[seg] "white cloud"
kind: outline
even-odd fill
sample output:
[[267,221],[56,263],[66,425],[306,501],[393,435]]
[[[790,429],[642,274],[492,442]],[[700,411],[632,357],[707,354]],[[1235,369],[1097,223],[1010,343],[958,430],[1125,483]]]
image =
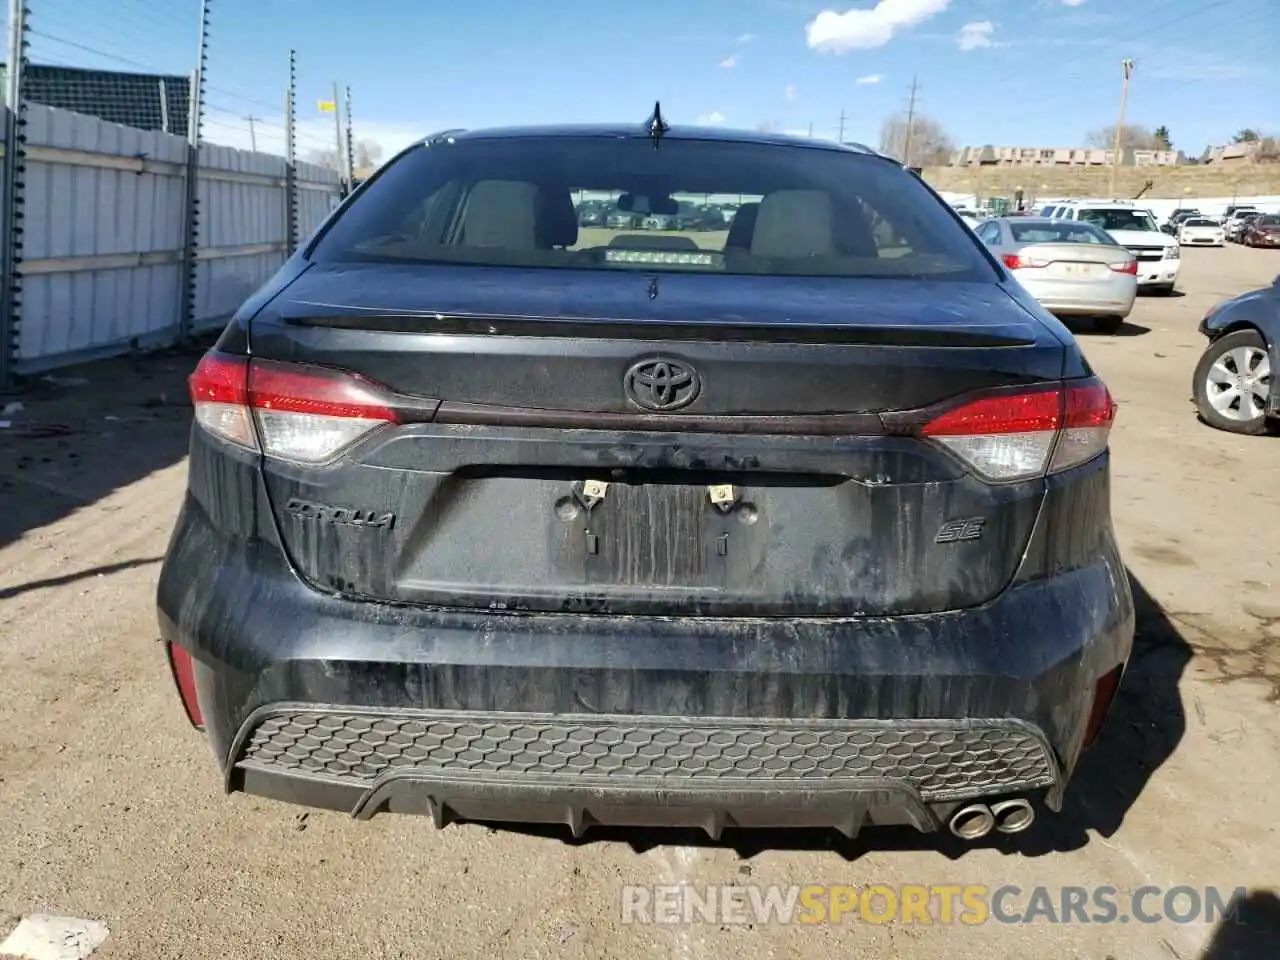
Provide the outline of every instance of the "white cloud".
[[806,37],[809,48],[822,52],[844,53],[851,50],[876,48],[885,45],[900,31],[916,26],[945,11],[950,6],[950,0],[880,0],[871,10],[853,9],[841,14],[831,10],[822,10],[806,28]]
[[970,22],[961,27],[956,36],[956,43],[960,50],[967,51],[994,46],[991,38],[995,25],[990,21]]
[[744,33],[736,39],[736,43],[741,44],[750,43],[756,39],[756,35],[752,33]]
[[1071,7],[1077,7],[1083,4],[1087,0],[1061,0],[1061,2],[1064,6]]
[[727,69],[737,67],[739,58],[735,54],[726,58],[719,63],[719,67]]
[[726,117],[721,113],[717,111],[699,115],[694,123],[699,126],[723,125],[726,121]]
[[785,96],[788,101],[794,101],[798,99],[798,90],[794,84],[789,84],[785,89]]
[[858,77],[855,81],[857,85],[870,85],[879,84],[883,79],[882,73]]

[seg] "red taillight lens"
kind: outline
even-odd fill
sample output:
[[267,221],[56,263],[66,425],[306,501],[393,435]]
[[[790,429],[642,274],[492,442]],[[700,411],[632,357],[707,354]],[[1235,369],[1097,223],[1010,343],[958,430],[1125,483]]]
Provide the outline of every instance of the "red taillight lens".
[[186,650],[173,644],[168,644],[168,654],[173,675],[185,711],[190,722],[197,728],[203,728],[202,712],[198,700],[192,659]]
[[1137,276],[1137,260],[1131,260],[1121,264],[1109,264],[1111,270],[1118,273]]
[[1032,256],[1015,254],[1004,254],[1001,258],[1006,267],[1012,270],[1031,269],[1047,267],[1050,261]]
[[237,445],[281,459],[314,464],[327,461],[356,440],[378,427],[398,422],[396,412],[387,404],[382,387],[354,374],[317,367],[235,357],[212,353],[203,358],[189,382],[197,422],[211,433]]
[[946,412],[923,426],[920,434],[948,448],[988,480],[1007,481],[1026,479],[1062,470],[1091,459],[1106,448],[1116,408],[1105,386],[1095,378],[1075,384],[997,394],[979,398]]

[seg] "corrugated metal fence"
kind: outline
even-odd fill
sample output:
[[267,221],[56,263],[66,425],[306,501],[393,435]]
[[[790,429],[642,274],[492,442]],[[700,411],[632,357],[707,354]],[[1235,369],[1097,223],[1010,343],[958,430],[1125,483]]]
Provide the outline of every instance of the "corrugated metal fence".
[[[26,107],[22,255],[15,267],[22,293],[14,315],[15,342],[9,368],[16,374],[31,374],[82,360],[175,342],[179,335],[188,282],[184,269],[185,185],[188,143],[181,137],[127,127],[35,103]],[[218,326],[285,261],[287,243],[286,161],[279,157],[205,144],[200,147],[197,177],[200,217],[196,240],[193,333]],[[342,187],[338,173],[309,163],[295,163],[299,241],[311,233],[340,199]]]

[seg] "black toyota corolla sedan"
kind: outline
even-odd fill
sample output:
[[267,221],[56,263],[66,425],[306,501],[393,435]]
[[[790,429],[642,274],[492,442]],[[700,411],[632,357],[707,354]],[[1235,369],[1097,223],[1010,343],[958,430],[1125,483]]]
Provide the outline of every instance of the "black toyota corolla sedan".
[[[900,164],[866,149],[773,135],[668,126],[657,113],[646,124],[452,131],[409,147],[356,191],[239,312],[193,374],[189,484],[157,590],[162,637],[185,713],[210,744],[228,788],[368,816],[381,811],[429,813],[433,818],[566,823],[576,834],[593,824],[724,827],[908,825],[970,837],[1024,830],[1041,809],[1056,811],[1081,753],[1097,735],[1131,651],[1134,607],[1110,518],[1108,438],[1116,407],[1069,332],[1041,308],[928,186]],[[574,205],[593,199],[642,219],[673,216],[682,204],[733,203],[738,212],[722,231],[581,227]]]

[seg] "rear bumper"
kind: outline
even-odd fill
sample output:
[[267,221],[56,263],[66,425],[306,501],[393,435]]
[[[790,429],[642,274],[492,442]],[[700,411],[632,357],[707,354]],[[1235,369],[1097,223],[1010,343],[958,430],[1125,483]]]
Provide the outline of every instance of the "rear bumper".
[[965,799],[1036,796],[1057,810],[1083,742],[1098,680],[1128,660],[1134,617],[1126,575],[1112,544],[1087,567],[1013,586],[996,603],[968,611],[892,619],[683,619],[442,611],[353,602],[314,592],[299,581],[276,546],[262,539],[234,540],[217,532],[199,502],[187,498],[158,587],[162,639],[191,651],[207,738],[225,775],[227,788],[369,816],[382,810],[481,819],[588,824],[731,826],[831,826],[853,834],[864,822],[937,829]]

